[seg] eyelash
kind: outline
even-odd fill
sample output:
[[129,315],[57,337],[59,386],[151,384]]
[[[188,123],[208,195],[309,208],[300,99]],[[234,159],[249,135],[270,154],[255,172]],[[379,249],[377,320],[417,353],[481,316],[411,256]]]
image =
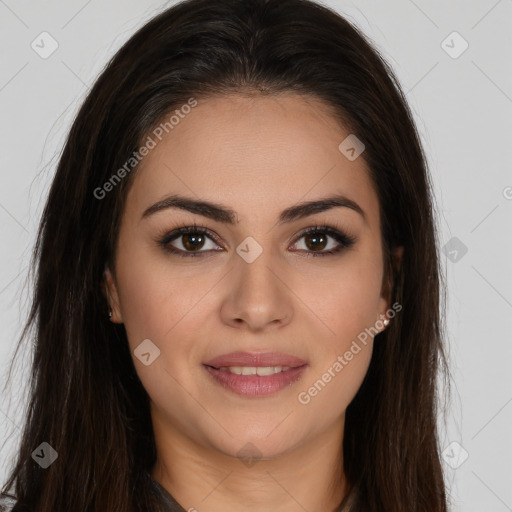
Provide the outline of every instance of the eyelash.
[[[220,244],[216,236],[211,233],[209,229],[204,226],[195,223],[191,226],[182,227],[166,233],[158,239],[158,244],[167,252],[182,257],[197,257],[202,254],[211,251],[183,251],[168,244],[186,234],[200,234],[208,236],[218,245]],[[320,257],[334,255],[351,246],[356,242],[356,238],[344,232],[338,227],[323,225],[317,225],[307,229],[299,234],[294,245],[302,238],[306,235],[320,233],[325,234],[336,240],[339,244],[336,248],[321,252],[309,251],[306,252],[306,257]]]

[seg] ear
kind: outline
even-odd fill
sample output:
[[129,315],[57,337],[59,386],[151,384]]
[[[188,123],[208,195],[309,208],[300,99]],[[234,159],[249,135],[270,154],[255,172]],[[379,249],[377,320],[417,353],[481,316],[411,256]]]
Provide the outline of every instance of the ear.
[[104,273],[103,286],[103,291],[108,302],[112,315],[110,321],[114,323],[122,323],[122,316],[120,307],[119,296],[115,279],[112,274],[111,270],[107,266]]
[[[386,314],[391,305],[392,295],[393,290],[394,276],[400,271],[404,249],[404,246],[396,246],[391,252],[391,261],[387,260],[385,264],[385,268],[379,304],[379,321],[389,320]],[[381,330],[384,330],[389,324],[388,324]]]

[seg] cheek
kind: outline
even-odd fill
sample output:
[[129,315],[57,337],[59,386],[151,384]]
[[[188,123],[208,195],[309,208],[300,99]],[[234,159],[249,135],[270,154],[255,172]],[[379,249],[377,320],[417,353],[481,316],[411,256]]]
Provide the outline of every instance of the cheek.
[[323,325],[322,330],[325,340],[331,340],[328,344],[330,349],[338,352],[350,345],[351,341],[367,328],[374,326],[378,316],[382,277],[380,262],[372,257],[364,258],[362,254],[353,254],[330,272],[319,273],[315,270],[315,276],[304,272],[301,278],[301,288],[297,294],[302,297],[308,297],[307,303],[311,311],[321,320]]
[[370,342],[365,346],[361,345],[359,353],[353,356],[351,361],[344,360],[342,356],[330,361],[324,372],[319,374],[313,382],[308,383],[308,387],[304,386],[298,396],[298,401],[305,409],[304,413],[311,418],[322,417],[324,423],[330,423],[344,413],[356,395],[365,377],[370,363],[372,351],[372,346]]
[[182,320],[186,320],[188,314],[193,311],[207,288],[208,282],[200,272],[190,273],[174,270],[171,262],[154,251],[126,244],[124,252],[119,254],[117,265],[118,271],[120,304],[127,335],[131,345],[146,338],[154,339],[157,344],[164,344],[174,331],[179,330]]
[[360,257],[355,258],[340,270],[338,277],[327,286],[328,291],[324,296],[326,316],[326,322],[334,333],[330,338],[332,342],[328,344],[321,370],[316,374],[317,380],[307,393],[313,402],[314,393],[317,393],[316,404],[320,411],[322,402],[332,404],[332,414],[347,407],[353,399],[362,383],[367,372],[372,357],[375,322],[378,318],[378,311],[381,289],[382,274],[379,260],[371,256],[366,258]]
[[157,333],[163,328],[160,324],[163,320],[158,313],[162,307],[162,283],[155,280],[151,270],[142,266],[131,265],[127,261],[125,265],[120,265],[119,278],[120,304],[124,323],[130,345],[134,346],[138,341],[146,338],[157,339]]
[[373,348],[373,333],[369,328],[374,325],[376,318],[376,306],[372,306],[370,297],[360,284],[356,287],[347,286],[332,293],[330,300],[338,306],[326,318],[325,322],[333,333],[317,341],[322,342],[322,349],[317,351],[318,357],[308,379],[302,384],[297,398],[299,403],[307,407],[306,412],[312,417],[320,414],[326,422],[334,421],[337,416],[348,407],[359,389],[366,375],[371,360]]
[[[191,372],[198,371],[188,362],[196,356],[193,338],[197,333],[196,327],[200,324],[198,316],[203,313],[200,300],[211,284],[195,272],[194,276],[169,270],[170,263],[147,253],[139,257],[136,247],[118,258],[119,292],[123,321],[136,371],[145,389],[161,410],[168,410],[170,403],[176,404],[177,409],[194,407],[193,403],[188,403],[182,385],[188,386],[189,380],[198,377],[195,373],[192,377]],[[146,366],[137,355],[150,351],[150,364]],[[139,347],[148,347],[143,352]]]

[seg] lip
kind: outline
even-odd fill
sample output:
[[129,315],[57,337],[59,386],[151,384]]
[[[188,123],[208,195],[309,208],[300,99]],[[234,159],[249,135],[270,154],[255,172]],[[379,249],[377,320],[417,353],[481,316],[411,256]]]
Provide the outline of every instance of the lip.
[[[258,397],[270,395],[290,386],[301,377],[308,365],[306,361],[294,356],[275,352],[263,353],[234,352],[222,355],[203,363],[204,368],[214,380],[224,388],[239,395],[247,397]],[[219,368],[232,366],[260,367],[273,366],[287,366],[291,368],[274,374],[264,376],[256,375],[238,375]]]

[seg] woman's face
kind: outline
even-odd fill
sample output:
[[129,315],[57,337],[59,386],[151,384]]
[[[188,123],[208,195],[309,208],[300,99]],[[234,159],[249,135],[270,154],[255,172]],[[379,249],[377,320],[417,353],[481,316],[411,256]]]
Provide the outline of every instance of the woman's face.
[[[115,322],[124,323],[138,376],[150,396],[155,435],[226,455],[272,458],[306,445],[330,433],[342,437],[345,411],[361,384],[371,359],[373,329],[389,307],[383,288],[383,261],[378,200],[363,159],[338,147],[351,134],[340,127],[319,101],[290,94],[277,97],[220,97],[200,101],[161,141],[151,133],[157,145],[142,159],[129,192],[118,238],[115,281],[107,270],[107,280]],[[189,228],[187,233],[174,233],[177,228]],[[316,233],[303,233],[320,225]]]

